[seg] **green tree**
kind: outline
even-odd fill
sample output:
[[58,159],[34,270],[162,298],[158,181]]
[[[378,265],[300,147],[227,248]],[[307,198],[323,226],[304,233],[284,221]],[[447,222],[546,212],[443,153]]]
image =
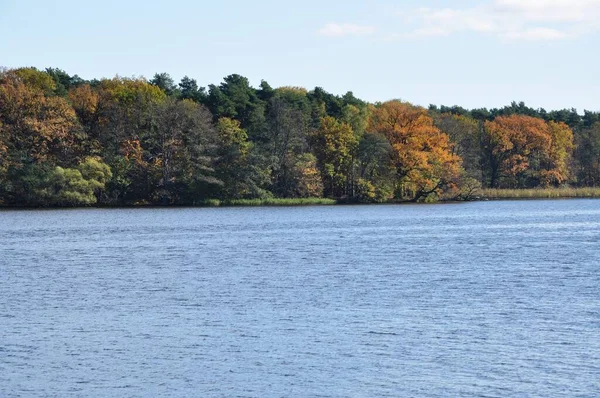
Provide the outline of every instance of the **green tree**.
[[269,103],[267,117],[268,127],[263,147],[271,159],[272,180],[271,191],[279,197],[297,197],[302,190],[298,185],[302,182],[298,177],[301,173],[300,169],[304,167],[299,158],[308,151],[309,119],[309,105],[306,99],[306,93],[287,87],[278,89]]
[[6,192],[9,181],[7,178],[7,172],[10,164],[9,161],[8,154],[7,137],[0,121],[0,205],[4,204],[6,197]]
[[343,100],[319,87],[317,87],[307,94],[308,98],[313,105],[315,112],[313,112],[314,121],[314,125],[319,126],[321,122],[321,117],[330,116],[339,119],[342,117],[342,110],[344,106]]
[[157,87],[161,90],[168,96],[174,96],[177,92],[177,88],[174,81],[171,76],[167,73],[156,73],[153,78],[149,82],[150,84]]
[[265,103],[258,97],[257,90],[251,87],[247,78],[236,74],[225,77],[223,82],[219,86],[209,85],[209,91],[206,104],[216,120],[223,117],[234,119],[240,122],[241,127],[247,131],[251,141],[255,141],[259,140],[264,136],[265,124]]
[[451,149],[452,153],[458,155],[462,160],[462,164],[467,176],[475,179],[481,183],[483,178],[481,153],[482,155],[481,144],[482,137],[481,134],[482,129],[479,122],[467,116],[452,114],[448,113],[442,114],[434,113],[433,116],[435,126],[448,135],[453,145]]
[[181,80],[179,84],[180,98],[183,99],[188,99],[198,103],[203,103],[207,100],[207,95],[204,87],[199,87],[196,80],[192,79],[185,75]]
[[112,175],[110,168],[98,158],[87,158],[75,168],[52,167],[47,164],[29,164],[19,170],[13,170],[13,180],[17,200],[14,204],[33,206],[82,206],[95,204],[97,200],[96,194],[100,192]]
[[54,81],[56,86],[54,93],[59,96],[65,97],[68,93],[71,88],[78,87],[86,82],[77,75],[71,76],[63,70],[56,68],[46,68],[45,71]]
[[358,141],[350,125],[346,123],[338,122],[334,117],[324,117],[321,122],[321,126],[314,134],[312,142],[313,150],[317,158],[323,181],[325,190],[325,196],[330,197],[344,197],[349,194],[351,187],[349,186],[351,181],[350,174],[355,153],[358,147]]
[[217,124],[218,142],[217,157],[215,163],[216,176],[223,184],[218,192],[219,198],[226,199],[258,198],[269,197],[270,193],[263,188],[268,182],[268,174],[264,167],[264,159],[255,151],[252,143],[248,141],[248,134],[240,125],[239,121],[227,118],[220,118]]
[[153,112],[154,119],[150,133],[143,140],[141,144],[146,150],[145,159],[150,163],[156,181],[152,201],[165,204],[174,203],[192,203],[205,198],[211,189],[210,185],[222,185],[221,181],[215,178],[212,167],[213,157],[217,142],[217,138],[210,113],[205,107],[190,100],[181,101],[170,98],[157,104]]
[[576,136],[576,149],[574,155],[575,163],[576,167],[575,171],[577,178],[577,184],[581,186],[600,186],[600,121],[587,128],[582,129]]
[[383,202],[393,198],[395,182],[396,171],[392,161],[394,157],[392,148],[388,140],[382,135],[378,133],[366,132],[360,139],[358,152],[357,163],[358,168],[356,186],[356,199],[360,201],[364,201],[368,202],[372,201]]

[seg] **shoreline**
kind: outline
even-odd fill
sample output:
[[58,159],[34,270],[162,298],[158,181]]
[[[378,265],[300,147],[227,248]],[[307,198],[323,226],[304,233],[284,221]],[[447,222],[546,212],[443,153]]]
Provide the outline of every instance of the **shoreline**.
[[406,205],[415,204],[420,205],[443,204],[451,204],[487,201],[555,200],[576,199],[600,199],[600,188],[554,188],[550,189],[483,189],[471,198],[462,200],[441,200],[430,202],[393,201],[381,202],[359,202],[322,198],[304,198],[288,199],[280,198],[258,199],[244,199],[225,201],[214,199],[206,200],[196,204],[170,204],[166,205],[154,204],[106,205],[72,206],[10,206],[0,205],[0,210],[45,210],[68,209],[86,209],[91,208],[104,209],[173,208],[215,208],[238,207],[295,207],[318,206],[347,205]]

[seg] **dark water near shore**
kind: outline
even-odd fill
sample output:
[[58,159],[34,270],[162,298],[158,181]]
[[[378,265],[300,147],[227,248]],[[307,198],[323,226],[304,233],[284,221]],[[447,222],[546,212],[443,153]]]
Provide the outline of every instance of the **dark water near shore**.
[[0,397],[190,396],[209,397],[334,397],[421,396],[425,397],[600,396],[600,200],[568,200],[560,201],[481,202],[451,205],[187,209],[95,209],[52,211],[0,211]]

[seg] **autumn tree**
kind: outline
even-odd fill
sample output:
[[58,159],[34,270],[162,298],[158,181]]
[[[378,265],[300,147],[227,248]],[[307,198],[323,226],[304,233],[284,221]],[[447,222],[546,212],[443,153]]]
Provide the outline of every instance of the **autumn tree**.
[[93,135],[99,136],[105,155],[110,157],[119,155],[122,147],[126,141],[138,140],[144,135],[148,133],[151,123],[151,114],[157,104],[161,102],[166,98],[166,94],[157,86],[149,84],[145,79],[133,79],[116,77],[112,79],[105,79],[100,82],[98,90],[99,98],[97,107],[98,111],[98,132]]
[[600,186],[600,113],[588,111],[579,114],[576,109],[549,110],[532,108],[519,101],[500,108],[467,109],[460,106],[430,106],[428,110],[398,101],[370,104],[349,93],[334,95],[319,87],[312,90],[290,86],[272,88],[264,79],[255,89],[244,76],[232,74],[206,90],[186,75],[177,86],[167,73],[156,74],[152,79],[119,77],[86,81],[57,68],[0,69],[0,205],[62,206],[100,204],[193,204],[209,198],[228,200],[238,198],[327,196],[362,202],[397,200],[467,199],[482,184],[499,188],[556,186],[573,183],[583,186]]
[[535,154],[549,151],[551,140],[547,130],[547,124],[542,120],[528,116],[512,115],[498,117],[493,121],[485,123],[484,146],[489,169],[489,186],[494,188],[505,187],[518,187],[525,177],[525,172],[530,168],[530,160],[534,159]]
[[148,143],[152,136],[154,126],[157,122],[156,110],[158,105],[166,100],[167,96],[159,87],[149,84],[146,80],[137,78],[133,79],[116,77],[112,79],[105,79],[99,82],[97,88],[99,97],[97,107],[97,122],[90,136],[98,138],[102,151],[102,157],[110,165],[114,175],[108,187],[110,203],[146,203],[152,200],[152,196],[157,183],[157,165],[152,155],[149,151]]
[[74,110],[68,102],[62,98],[53,96],[46,96],[43,89],[46,81],[40,85],[36,78],[33,82],[25,83],[30,77],[29,73],[24,79],[20,73],[13,73],[9,72],[0,78],[0,122],[3,126],[4,144],[7,148],[7,155],[11,158],[12,164],[16,167],[24,163],[36,163],[45,162],[64,166],[77,162],[81,155],[81,143],[84,138]]
[[70,102],[88,139],[84,143],[88,154],[101,155],[101,141],[99,125],[100,116],[99,107],[99,103],[100,97],[98,91],[94,89],[88,84],[83,84],[70,89],[67,95]]
[[570,164],[571,166],[572,155],[575,148],[573,133],[569,126],[562,122],[556,122],[550,121],[548,124],[549,132],[551,139],[551,143],[549,151],[540,171],[540,183],[544,186],[556,186],[570,181],[571,177]]
[[17,79],[29,88],[36,91],[41,92],[45,95],[50,96],[55,94],[57,86],[55,81],[51,75],[34,67],[26,67],[15,69],[10,71],[7,75]]
[[573,147],[573,134],[566,124],[553,122],[547,123],[543,120],[529,116],[519,115],[499,116],[493,121],[485,123],[484,144],[485,153],[489,174],[489,186],[494,187],[508,187],[512,188],[529,187],[540,185],[557,185],[564,182],[569,178],[567,166]]
[[416,201],[427,197],[432,194],[439,194],[442,190],[452,186],[460,172],[460,157],[452,153],[452,146],[449,141],[448,136],[435,127],[432,119],[424,108],[398,101],[390,101],[378,105],[373,110],[370,121],[369,130],[383,135],[390,143],[392,150],[391,155],[396,171],[396,198]]

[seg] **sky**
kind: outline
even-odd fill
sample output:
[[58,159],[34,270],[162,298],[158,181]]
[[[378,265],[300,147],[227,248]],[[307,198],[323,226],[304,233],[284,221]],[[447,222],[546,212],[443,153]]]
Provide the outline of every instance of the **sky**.
[[425,106],[430,104],[459,105],[468,108],[499,107],[514,101],[523,101],[531,107],[550,109],[573,108],[600,111],[600,0],[481,0],[477,1],[377,0],[305,0],[301,1],[175,0],[166,1],[140,0],[111,0],[95,1],[69,0],[0,0],[0,67],[34,66],[38,68],[56,67],[87,79],[118,76],[143,76],[150,79],[156,72],[167,72],[177,81],[186,75],[196,79],[200,85],[217,84],[227,75],[235,73],[246,76],[255,87],[264,79],[273,87],[285,86],[320,87],[337,95],[351,91],[358,97],[372,102],[399,99]]

